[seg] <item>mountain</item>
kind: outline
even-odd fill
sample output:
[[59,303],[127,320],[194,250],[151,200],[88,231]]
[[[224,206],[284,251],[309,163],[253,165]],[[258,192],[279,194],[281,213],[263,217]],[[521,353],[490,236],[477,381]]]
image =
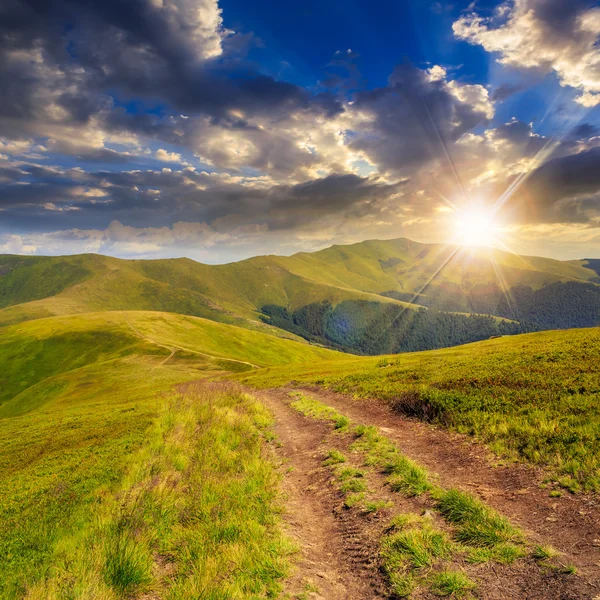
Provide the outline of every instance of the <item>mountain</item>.
[[317,343],[361,353],[377,353],[427,349],[478,340],[496,335],[556,327],[593,326],[600,322],[600,285],[594,260],[566,261],[516,255],[498,250],[417,243],[403,238],[384,241],[372,240],[345,246],[338,245],[313,253],[299,253],[289,257],[263,256],[223,265],[206,265],[188,259],[144,260],[125,260],[96,255],[49,257],[0,256],[0,326],[48,316],[119,310],[155,310],[190,315],[290,337],[300,336]]
[[[545,303],[539,314],[552,319],[597,319],[595,272],[587,264],[518,258],[503,253],[457,250],[445,269],[438,268],[453,250],[394,239],[283,257],[261,257],[215,268],[188,260],[128,261],[92,255],[53,258],[2,256],[0,262],[0,447],[0,598],[188,598],[191,590],[199,597],[230,598],[277,597],[293,565],[293,549],[280,526],[283,504],[296,523],[310,523],[301,547],[314,551],[315,529],[342,514],[379,556],[388,536],[390,516],[419,517],[424,505],[435,518],[422,524],[428,536],[434,523],[449,549],[440,568],[467,571],[484,596],[497,584],[482,571],[488,561],[513,585],[523,581],[524,568],[531,574],[523,589],[548,589],[553,599],[559,575],[562,589],[571,591],[575,581],[564,566],[569,559],[583,574],[594,573],[592,541],[600,534],[588,518],[589,497],[575,494],[600,491],[598,415],[600,329],[583,329],[518,335],[424,353],[359,358],[314,344],[328,345],[363,353],[444,345],[521,331],[537,302]],[[488,303],[492,311],[518,310],[523,322],[508,317],[439,309],[441,304],[471,303],[509,281],[513,304]],[[457,525],[440,506],[448,498],[487,520]],[[531,556],[550,557],[535,545],[549,542],[563,554],[555,569],[538,569]],[[443,427],[475,437],[499,455],[492,468],[487,453],[443,433]],[[338,540],[340,552],[353,552],[333,520],[318,571],[327,563],[330,539]],[[364,578],[390,588],[377,564]],[[514,528],[501,511],[511,510],[532,540]],[[435,429],[402,419],[402,413],[437,424]],[[511,459],[536,464],[537,470],[509,467]],[[569,554],[573,539],[585,541],[584,551]],[[444,474],[456,489],[429,471]],[[592,597],[587,588],[572,597]],[[472,543],[461,534],[472,530]]]

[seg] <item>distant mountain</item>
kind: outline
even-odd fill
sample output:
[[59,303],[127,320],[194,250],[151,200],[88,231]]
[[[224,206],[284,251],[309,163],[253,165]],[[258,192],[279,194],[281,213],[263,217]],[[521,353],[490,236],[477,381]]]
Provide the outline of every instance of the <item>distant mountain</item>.
[[600,260],[563,261],[516,255],[498,250],[417,243],[403,238],[385,241],[373,240],[345,246],[338,245],[313,253],[299,253],[289,257],[263,256],[224,265],[206,265],[187,259],[147,260],[124,260],[92,254],[56,257],[0,256],[0,326],[48,316],[110,310],[156,310],[197,316],[251,328],[267,329],[284,336],[283,330],[321,344],[362,353],[393,352],[451,345],[497,335],[546,328],[600,325]]

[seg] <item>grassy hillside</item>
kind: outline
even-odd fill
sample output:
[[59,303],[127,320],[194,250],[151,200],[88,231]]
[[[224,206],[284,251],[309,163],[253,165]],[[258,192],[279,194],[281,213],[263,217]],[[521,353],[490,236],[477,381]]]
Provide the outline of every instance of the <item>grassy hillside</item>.
[[[0,309],[0,324],[10,324],[25,320],[49,316],[108,310],[156,310],[193,315],[244,326],[253,326],[246,319],[256,321],[260,309],[267,304],[283,306],[293,310],[305,305],[326,300],[335,305],[344,300],[367,300],[406,305],[406,301],[424,304],[436,297],[436,289],[455,299],[444,310],[490,313],[485,302],[476,303],[479,295],[518,285],[525,284],[535,289],[559,281],[589,281],[597,277],[596,272],[580,263],[514,255],[496,250],[457,248],[399,240],[369,241],[347,246],[336,246],[314,253],[300,253],[290,257],[264,256],[224,265],[209,266],[186,259],[131,261],[93,255],[54,257],[0,256]],[[381,297],[385,292],[392,292],[391,297]]]
[[[19,257],[0,256],[0,309],[0,326],[42,317],[111,310],[157,310],[197,316],[247,327],[257,327],[257,312],[266,303],[283,303],[295,306],[326,299],[336,302],[349,298],[373,299],[372,295],[355,290],[326,285],[301,277],[279,266],[275,257],[261,257],[227,265],[209,266],[186,259],[146,261],[130,261],[92,255],[80,255],[71,257],[23,259]],[[254,323],[248,323],[247,319],[254,319]]]
[[320,360],[337,356],[335,352],[304,344],[199,318],[167,313],[136,311],[127,312],[116,311],[40,319],[0,329],[0,363],[4,366],[0,375],[0,416],[7,410],[3,404],[9,402],[18,410],[23,404],[20,393],[51,377],[94,363],[105,363],[135,354],[161,355],[173,352],[192,357],[201,363],[225,370],[243,370],[269,365],[288,364],[303,360]]
[[440,267],[446,264],[433,282],[434,286],[452,283],[467,289],[501,280],[509,287],[521,283],[526,283],[535,288],[554,281],[575,279],[585,281],[592,279],[595,275],[593,270],[584,266],[545,258],[520,256],[492,249],[464,247],[460,248],[436,244],[422,244],[402,238],[388,241],[372,240],[345,246],[336,246],[314,253],[300,253],[288,258],[280,258],[281,263],[291,271],[323,283],[339,285],[376,293],[391,290],[410,292],[417,292],[426,287]]
[[447,349],[394,356],[326,361],[320,363],[268,369],[238,376],[245,383],[265,387],[285,385],[291,381],[317,384],[362,398],[381,398],[403,413],[425,419],[477,437],[486,442],[499,454],[554,468],[558,483],[574,491],[580,487],[600,491],[600,366],[597,360],[600,350],[600,328],[566,331],[554,331],[507,337]]
[[[67,574],[75,563],[86,572],[81,548],[96,542],[97,551],[89,560],[105,561],[107,550],[95,528],[96,509],[103,511],[103,518],[118,519],[120,496],[111,497],[116,486],[122,486],[134,452],[141,451],[149,426],[157,421],[176,384],[264,366],[288,364],[304,360],[316,362],[338,356],[335,352],[207,320],[171,314],[135,311],[98,313],[41,319],[0,329],[0,547],[0,598],[24,597],[27,582],[39,581],[30,598],[120,597],[101,588],[56,593],[66,581],[59,577],[43,584],[38,580],[52,564],[61,565]],[[244,419],[235,425],[226,418],[232,399],[216,394],[214,410],[222,402],[220,421],[209,420],[216,427],[213,436],[225,435],[223,453],[242,451],[234,443]],[[265,465],[251,461],[259,446],[255,437],[250,437],[247,461],[256,472],[248,474],[252,486],[264,473]],[[257,515],[258,507],[246,503],[236,508],[238,519],[273,519],[272,513]],[[201,573],[190,573],[182,566],[181,585],[192,580],[200,588],[206,583]],[[248,547],[248,552],[264,552],[263,560],[275,565],[279,559],[268,558],[269,548]],[[270,588],[277,577],[263,574],[263,585]],[[174,421],[165,424],[169,429],[186,416],[178,410]],[[231,481],[220,482],[231,490],[236,489],[234,472]],[[259,583],[243,580],[248,589],[261,589]],[[111,528],[104,523],[103,535],[109,544]],[[238,408],[246,416],[250,402],[238,399],[245,405]],[[262,427],[264,417],[257,414],[254,427]],[[164,459],[169,466],[174,457],[167,453]],[[272,498],[272,491],[265,487],[265,498]],[[105,580],[88,585],[107,585]],[[177,434],[173,444],[183,441]]]

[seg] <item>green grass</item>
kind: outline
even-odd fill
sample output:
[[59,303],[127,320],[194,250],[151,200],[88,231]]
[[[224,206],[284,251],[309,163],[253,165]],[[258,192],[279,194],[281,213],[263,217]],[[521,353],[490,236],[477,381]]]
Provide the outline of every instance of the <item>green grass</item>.
[[327,454],[327,456],[324,461],[324,465],[326,466],[337,465],[335,464],[345,463],[347,459],[341,452],[335,449],[331,449]]
[[[193,369],[187,372],[157,368],[161,358],[134,355],[108,365],[104,363],[94,364],[57,376],[46,390],[43,405],[24,414],[3,419],[0,431],[0,553],[4,559],[0,562],[0,598],[21,598],[26,583],[34,580],[48,570],[54,549],[66,535],[84,527],[90,518],[90,512],[97,501],[99,491],[116,484],[124,474],[127,458],[144,440],[145,432],[157,415],[158,403],[157,395],[193,375]],[[27,390],[19,396],[27,403]]]
[[407,496],[418,496],[433,488],[427,471],[404,455],[397,448],[386,436],[379,434],[376,427],[359,425],[353,431],[357,439],[353,444],[352,448],[365,454],[365,463],[376,466],[389,475],[388,480],[391,489],[396,492],[400,492]]
[[300,393],[295,393],[291,396],[298,398],[292,403],[292,407],[306,416],[321,420],[334,422],[333,423],[336,430],[345,431],[351,423],[347,417],[331,407]]
[[451,569],[452,561],[456,558],[458,550],[456,544],[447,533],[436,528],[431,517],[420,516],[410,512],[395,516],[391,523],[391,532],[381,539],[381,551],[382,565],[387,575],[393,592],[399,597],[409,597],[415,590],[429,587],[434,595],[459,595],[475,587],[475,584],[462,573]]
[[418,569],[432,566],[440,559],[449,557],[452,551],[451,541],[445,533],[436,529],[425,520],[419,528],[408,528],[394,533],[385,538],[383,545],[383,551],[385,562],[389,569],[393,564],[395,568],[408,564],[413,568]]
[[27,597],[54,600],[61,598],[125,598],[147,592],[160,592],[161,597],[170,600],[183,600],[191,597],[240,599],[276,596],[288,568],[288,557],[292,548],[279,532],[278,477],[275,466],[266,457],[263,448],[270,435],[271,417],[262,404],[234,387],[211,384],[196,384],[164,398],[159,415],[147,432],[145,441],[131,457],[119,484],[101,494],[91,509],[92,514],[86,525],[64,538],[54,551],[47,574],[32,585]]
[[533,550],[532,555],[534,559],[541,560],[547,560],[558,557],[561,554],[551,546],[547,545],[537,545]]
[[[180,383],[253,368],[253,364],[265,365],[298,360],[317,360],[329,351],[255,332],[191,317],[139,312],[115,312],[47,318],[0,329],[0,362],[2,366],[0,393],[0,550],[0,598],[21,598],[25,585],[49,571],[55,552],[75,531],[87,529],[97,503],[105,500],[105,494],[123,479],[129,458],[139,449],[151,424],[159,417],[162,395]],[[133,548],[130,538],[116,535],[105,540],[112,557],[102,569],[105,579],[124,589],[133,581],[144,580],[142,560]],[[176,459],[185,463],[183,454]],[[121,564],[117,556],[125,557]]]
[[433,594],[444,597],[448,596],[463,597],[469,591],[476,587],[475,583],[464,573],[460,571],[444,571],[431,577],[431,590]]
[[457,540],[470,546],[491,548],[507,542],[523,542],[523,535],[518,529],[511,525],[509,521],[473,496],[457,490],[451,489],[446,491],[436,490],[434,496],[437,500],[437,508],[443,516],[457,527],[456,534]]
[[560,485],[573,492],[580,490],[600,491],[600,362],[595,359],[600,353],[600,328],[546,332],[501,338],[453,348],[388,357],[383,368],[381,358],[358,358],[328,361],[239,376],[246,383],[260,387],[284,386],[290,382],[321,385],[336,391],[363,398],[380,398],[400,412],[418,416],[486,442],[493,451],[506,457],[549,467]]

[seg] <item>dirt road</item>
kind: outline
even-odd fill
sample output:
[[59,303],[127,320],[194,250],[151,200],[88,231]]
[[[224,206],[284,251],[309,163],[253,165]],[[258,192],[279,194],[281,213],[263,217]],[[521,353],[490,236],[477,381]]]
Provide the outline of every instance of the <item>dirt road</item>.
[[[305,393],[338,410],[356,422],[379,427],[408,456],[438,475],[441,485],[466,490],[480,497],[523,529],[531,543],[552,545],[563,553],[560,561],[577,566],[578,575],[568,575],[556,569],[541,568],[533,559],[524,559],[511,564],[459,565],[478,581],[476,597],[488,600],[600,600],[600,516],[597,497],[565,495],[559,498],[550,498],[547,491],[539,487],[543,472],[520,465],[502,465],[483,447],[463,437],[396,414],[380,402],[353,399],[318,389],[305,389]],[[289,389],[255,393],[274,413],[279,446],[276,451],[282,464],[289,531],[300,547],[300,561],[286,591],[294,598],[310,598],[362,600],[391,597],[380,563],[379,542],[392,514],[399,512],[423,512],[428,510],[422,499],[406,499],[390,492],[383,476],[370,475],[369,486],[389,502],[391,508],[371,515],[343,508],[343,498],[333,480],[331,470],[323,465],[324,456],[331,447],[348,452],[348,443],[335,434],[327,423],[304,417],[290,406]],[[419,592],[414,598],[434,598],[427,592]]]

